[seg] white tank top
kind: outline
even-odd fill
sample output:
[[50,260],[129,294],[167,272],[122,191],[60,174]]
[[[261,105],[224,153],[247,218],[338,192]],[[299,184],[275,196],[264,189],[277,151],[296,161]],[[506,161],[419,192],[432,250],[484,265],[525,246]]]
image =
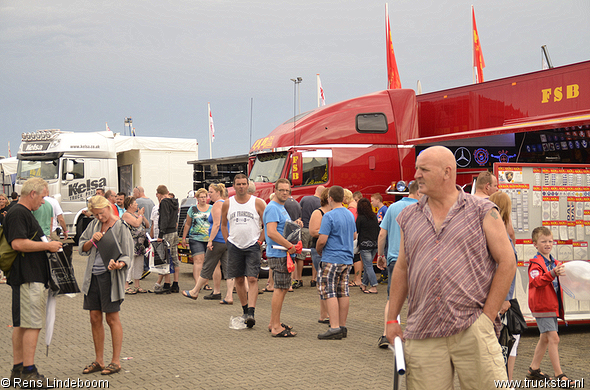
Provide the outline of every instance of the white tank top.
[[229,224],[229,235],[228,239],[232,244],[241,249],[245,249],[255,244],[259,238],[261,229],[260,217],[256,209],[255,203],[257,198],[251,195],[247,203],[241,204],[236,201],[234,196],[229,198],[229,206],[227,216]]

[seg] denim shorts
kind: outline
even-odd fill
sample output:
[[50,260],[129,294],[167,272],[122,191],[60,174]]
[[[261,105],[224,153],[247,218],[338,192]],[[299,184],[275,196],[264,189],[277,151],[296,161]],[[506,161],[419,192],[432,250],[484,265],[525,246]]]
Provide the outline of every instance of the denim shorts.
[[205,253],[207,248],[207,242],[200,241],[189,239],[189,243],[191,255],[191,257]]
[[241,249],[237,247],[229,241],[227,242],[228,260],[228,271],[225,278],[233,278],[246,276],[247,277],[253,277],[257,278],[260,272],[261,266],[261,252],[260,245],[256,243],[249,247],[244,249]]

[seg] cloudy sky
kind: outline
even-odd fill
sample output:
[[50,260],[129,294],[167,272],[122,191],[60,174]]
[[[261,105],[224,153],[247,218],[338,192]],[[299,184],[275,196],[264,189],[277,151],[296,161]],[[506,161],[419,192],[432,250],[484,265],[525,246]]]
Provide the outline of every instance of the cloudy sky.
[[[21,133],[54,127],[69,131],[103,131],[107,122],[113,131],[124,132],[124,117],[132,117],[138,135],[197,138],[200,158],[209,158],[207,108],[210,101],[216,130],[213,158],[247,153],[251,144],[294,115],[294,85],[290,78],[303,77],[300,87],[301,111],[316,107],[316,73],[320,73],[328,104],[386,88],[385,25],[385,2],[369,0],[300,0],[288,3],[277,0],[187,0],[65,1],[0,0],[0,155],[8,155],[8,140],[14,156],[17,152]],[[425,93],[472,83],[471,52],[471,3],[475,8],[477,23],[485,60],[484,79],[490,80],[538,70],[541,66],[541,45],[547,45],[554,65],[560,66],[590,59],[590,1],[490,0],[399,0],[389,2],[389,12],[396,57],[403,87],[415,89],[419,79]],[[252,101],[252,136],[250,131]]]

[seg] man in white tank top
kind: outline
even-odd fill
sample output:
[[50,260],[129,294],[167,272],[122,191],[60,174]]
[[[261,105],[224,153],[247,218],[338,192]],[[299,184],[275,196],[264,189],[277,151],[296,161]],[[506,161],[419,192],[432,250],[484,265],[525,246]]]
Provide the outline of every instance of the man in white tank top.
[[[224,238],[227,244],[228,256],[228,267],[227,278],[235,278],[236,290],[242,306],[246,324],[251,329],[255,324],[254,312],[258,294],[258,275],[260,271],[261,251],[261,245],[264,238],[264,232],[262,224],[262,218],[266,205],[263,200],[247,193],[249,183],[246,175],[239,174],[234,177],[233,184],[236,194],[223,203],[221,229]],[[245,282],[246,276],[249,288],[247,293]]]

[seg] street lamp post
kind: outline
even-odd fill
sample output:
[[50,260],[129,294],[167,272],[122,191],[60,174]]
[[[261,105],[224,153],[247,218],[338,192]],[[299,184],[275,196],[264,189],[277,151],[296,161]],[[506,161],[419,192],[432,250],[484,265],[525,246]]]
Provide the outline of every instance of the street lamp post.
[[293,146],[295,146],[295,135],[297,114],[296,111],[297,96],[299,95],[299,114],[301,113],[300,106],[300,102],[299,85],[302,81],[302,77],[297,77],[295,78],[290,80],[294,82],[294,107],[293,128]]

